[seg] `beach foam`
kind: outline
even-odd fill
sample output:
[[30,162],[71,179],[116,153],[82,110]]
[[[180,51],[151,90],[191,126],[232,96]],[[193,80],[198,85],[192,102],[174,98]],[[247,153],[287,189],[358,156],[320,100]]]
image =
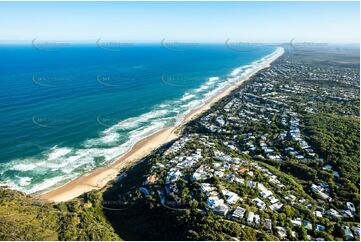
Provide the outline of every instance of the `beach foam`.
[[56,146],[51,149],[49,154],[48,155],[48,160],[53,160],[58,159],[58,158],[63,156],[69,153],[72,149],[65,147],[61,148],[57,148]]
[[19,181],[19,185],[22,186],[26,186],[30,184],[32,179],[33,178],[27,177],[18,177]]
[[[6,164],[6,169],[1,170],[14,170],[23,176],[17,182],[9,180],[6,181],[11,186],[18,190],[28,193],[33,193],[46,190],[54,186],[62,184],[96,168],[110,163],[130,149],[139,141],[155,133],[163,128],[172,126],[182,121],[186,114],[192,110],[201,106],[211,98],[224,89],[238,82],[241,78],[250,74],[262,66],[264,62],[278,55],[283,52],[283,48],[278,48],[273,53],[262,58],[250,64],[233,69],[229,75],[223,78],[217,77],[209,77],[207,81],[197,88],[189,90],[181,97],[176,100],[169,100],[154,107],[152,111],[143,114],[136,117],[132,117],[122,120],[99,133],[99,137],[87,140],[77,148],[63,147],[53,147],[43,154],[39,156],[15,160]],[[34,179],[40,172],[48,174],[49,177],[39,182],[38,179]],[[105,117],[98,117],[100,121]]]

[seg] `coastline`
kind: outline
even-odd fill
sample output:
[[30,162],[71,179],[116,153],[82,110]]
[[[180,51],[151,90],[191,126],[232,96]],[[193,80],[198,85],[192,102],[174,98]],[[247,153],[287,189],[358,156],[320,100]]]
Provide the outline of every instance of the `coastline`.
[[211,107],[215,103],[224,97],[228,95],[234,90],[241,86],[244,82],[261,70],[269,67],[271,63],[283,55],[284,49],[282,48],[269,58],[265,60],[258,66],[245,76],[230,86],[223,89],[209,99],[201,106],[192,110],[187,114],[183,118],[177,125],[165,128],[143,139],[135,144],[131,149],[121,156],[114,162],[108,166],[99,168],[65,184],[39,195],[34,195],[35,198],[51,202],[61,202],[70,200],[94,189],[101,189],[110,181],[115,179],[118,174],[124,169],[136,163],[141,159],[145,157],[162,145],[175,139],[180,136],[180,130],[190,121],[196,118]]

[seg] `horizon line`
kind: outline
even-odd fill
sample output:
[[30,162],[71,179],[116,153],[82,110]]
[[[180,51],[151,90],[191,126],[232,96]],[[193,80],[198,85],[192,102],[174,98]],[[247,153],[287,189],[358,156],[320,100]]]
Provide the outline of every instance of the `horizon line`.
[[291,43],[294,44],[348,44],[360,44],[360,41],[311,41],[313,40],[305,41],[293,41],[296,39],[292,39],[287,41],[243,41],[235,39],[228,38],[223,41],[190,41],[178,40],[166,39],[164,38],[157,41],[153,40],[144,40],[146,41],[138,40],[127,40],[105,39],[103,40],[100,38],[92,40],[56,40],[55,39],[41,40],[37,41],[37,38],[29,40],[0,40],[0,45],[7,44],[32,44],[36,43],[41,44],[57,44],[61,45],[76,44],[95,44],[99,43],[110,44],[124,44],[122,45],[131,44],[157,44],[161,43],[168,44],[224,44],[228,42],[232,44],[277,44],[282,45]]

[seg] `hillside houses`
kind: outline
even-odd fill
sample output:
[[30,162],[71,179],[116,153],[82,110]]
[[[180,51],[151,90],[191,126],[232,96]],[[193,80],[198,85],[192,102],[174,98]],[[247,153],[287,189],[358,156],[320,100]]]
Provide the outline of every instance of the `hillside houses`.
[[[317,78],[326,74],[309,67],[288,62],[280,62],[251,79],[240,89],[236,90],[229,96],[223,99],[186,128],[184,133],[159,155],[151,165],[144,186],[148,190],[147,196],[154,194],[162,194],[162,203],[173,209],[180,209],[215,216],[211,219],[222,221],[228,220],[259,232],[271,234],[282,240],[323,240],[328,238],[324,235],[339,225],[348,240],[359,236],[358,205],[351,199],[341,203],[335,199],[335,191],[345,185],[342,181],[344,175],[333,160],[321,154],[319,149],[311,139],[305,128],[307,124],[306,115],[317,113],[318,107],[314,104],[318,98],[329,98],[336,95],[336,90],[325,90],[321,87],[313,87],[311,82],[301,82],[299,78]],[[299,100],[310,94],[311,101],[303,102]],[[284,76],[292,77],[298,81],[289,82]],[[346,98],[346,93],[342,92],[342,98]],[[337,183],[331,184],[332,179]]]

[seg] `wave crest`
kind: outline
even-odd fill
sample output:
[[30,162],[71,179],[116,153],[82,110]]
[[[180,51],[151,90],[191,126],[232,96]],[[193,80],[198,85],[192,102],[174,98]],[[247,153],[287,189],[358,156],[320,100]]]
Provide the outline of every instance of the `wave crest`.
[[[98,135],[99,137],[87,140],[77,148],[63,147],[53,147],[46,152],[36,157],[15,160],[0,166],[3,179],[7,185],[29,194],[43,191],[66,182],[79,176],[97,167],[106,165],[112,162],[118,157],[128,151],[137,142],[155,133],[163,128],[172,126],[181,121],[189,111],[200,106],[217,93],[223,89],[236,83],[244,77],[258,69],[265,61],[278,55],[284,50],[278,47],[274,52],[250,64],[233,69],[229,75],[223,78],[219,77],[209,77],[208,80],[196,89],[188,90],[183,96],[176,100],[167,101],[154,107],[152,111],[148,112],[136,117],[132,117],[128,118],[108,127]],[[99,116],[98,119],[102,120],[103,116]]]

